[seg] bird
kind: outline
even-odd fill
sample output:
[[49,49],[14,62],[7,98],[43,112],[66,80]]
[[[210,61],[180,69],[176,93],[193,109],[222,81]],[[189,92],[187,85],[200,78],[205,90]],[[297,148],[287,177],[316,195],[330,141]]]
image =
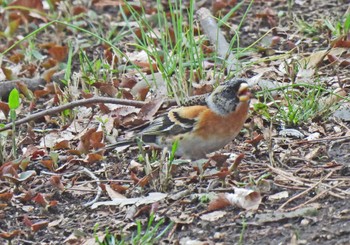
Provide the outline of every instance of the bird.
[[171,109],[167,112],[159,115],[144,128],[134,135],[131,139],[123,140],[107,146],[106,149],[112,149],[122,145],[131,144],[136,144],[138,139],[144,144],[150,145],[160,148],[168,148],[170,151],[175,141],[177,144],[175,155],[187,159],[196,160],[204,158],[208,154],[218,150],[222,148],[234,139],[239,133],[248,117],[251,94],[247,80],[242,78],[233,78],[219,85],[209,94],[191,99],[179,106]]

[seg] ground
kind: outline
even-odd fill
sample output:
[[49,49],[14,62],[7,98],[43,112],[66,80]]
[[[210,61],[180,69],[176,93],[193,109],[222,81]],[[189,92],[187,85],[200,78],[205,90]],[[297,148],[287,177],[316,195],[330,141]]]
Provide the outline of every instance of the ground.
[[[137,233],[137,221],[141,222],[143,232],[152,212],[156,217],[152,227],[163,218],[164,222],[158,232],[170,225],[170,229],[155,243],[168,244],[350,244],[350,173],[347,155],[349,135],[348,121],[342,117],[333,117],[338,105],[347,105],[349,78],[349,27],[347,34],[332,32],[325,23],[344,23],[342,17],[350,13],[348,1],[323,0],[315,1],[257,1],[251,6],[239,32],[239,47],[246,48],[253,44],[253,48],[240,53],[239,62],[243,67],[240,75],[266,81],[269,86],[274,82],[290,84],[303,83],[287,91],[278,90],[277,95],[266,94],[263,84],[257,82],[252,89],[256,95],[251,101],[252,109],[244,129],[234,141],[205,161],[202,168],[178,158],[168,170],[167,157],[152,156],[154,149],[146,147],[141,155],[138,147],[130,147],[121,152],[109,151],[99,154],[91,154],[91,149],[100,144],[102,135],[88,126],[101,127],[102,115],[107,114],[115,119],[114,125],[102,124],[106,128],[119,128],[119,134],[132,133],[135,126],[149,121],[161,107],[162,101],[155,100],[144,106],[147,116],[140,118],[137,109],[107,109],[101,105],[94,108],[81,106],[74,115],[65,116],[63,112],[40,118],[31,123],[17,125],[15,133],[20,146],[17,158],[10,154],[12,147],[11,134],[7,135],[0,149],[2,165],[0,169],[0,235],[14,244],[92,244],[97,236],[101,242],[106,235],[106,229],[117,238],[130,242]],[[81,73],[82,65],[79,61],[93,57],[100,51],[108,59],[109,50],[102,45],[92,45],[88,34],[54,25],[23,45],[29,49],[33,45],[49,45],[49,41],[61,43],[76,38],[86,51],[86,58],[83,54],[73,56],[72,72]],[[123,26],[119,5],[96,0],[92,5],[76,7],[61,4],[56,13],[67,17],[69,11],[90,14],[89,18],[69,19],[74,23],[87,29],[98,34],[102,32],[92,24],[98,14],[103,28],[116,23],[118,32]],[[88,84],[69,84],[69,92],[63,88],[56,95],[52,92],[39,97],[39,88],[35,88],[37,98],[34,105],[23,95],[24,104],[18,117],[25,117],[30,107],[47,111],[60,100],[58,94],[88,98]],[[119,59],[119,69],[126,72],[128,78],[118,78],[111,87],[100,84],[89,90],[106,96],[121,84],[134,88],[136,81],[141,78],[128,70],[128,62]],[[20,25],[13,36],[2,37],[0,51],[4,52],[23,32],[31,33],[34,23],[48,23],[52,15],[39,18],[32,13],[35,22],[27,16],[23,17],[28,23]],[[22,69],[17,78],[44,78],[48,73],[38,60],[27,61],[23,57],[17,64]],[[323,104],[323,97],[336,107],[308,118],[302,116],[309,115],[304,103],[294,101],[294,90],[307,103]],[[244,199],[258,206],[252,209],[226,203],[224,195],[240,191],[236,188],[253,190]],[[246,1],[240,10],[228,20],[228,25],[220,27],[228,41],[233,35],[250,3]],[[236,1],[200,1],[199,5],[219,14],[216,10],[226,13],[236,5]],[[117,44],[117,48],[131,55],[141,50],[125,45],[133,39],[131,34]],[[2,69],[14,69],[13,53],[4,53]],[[131,202],[127,204],[104,205],[100,203],[118,197]],[[327,94],[321,90],[310,92],[310,82],[326,84]],[[62,70],[59,56],[59,50],[44,53],[58,61],[55,72]],[[1,11],[2,31],[9,25],[7,12],[12,9]],[[199,82],[192,94],[202,94],[210,85]],[[294,102],[300,106],[295,112],[301,117],[294,119],[286,111],[290,111]],[[136,99],[129,90],[118,90],[124,99]],[[150,11],[156,3],[145,1],[144,7]],[[303,69],[295,64],[304,62],[304,57],[310,57]],[[156,195],[148,200],[142,199],[136,202],[132,198],[148,197],[152,193]],[[51,139],[56,152],[48,150]],[[339,100],[331,99],[334,94],[342,96]],[[17,167],[15,159],[20,159],[21,167]],[[86,205],[96,197],[95,205]],[[331,49],[321,57],[316,54]],[[111,79],[108,74],[97,78]],[[206,46],[216,49],[208,41]],[[37,67],[31,73],[30,65]],[[163,3],[166,12],[169,4]],[[58,139],[62,140],[62,145],[57,144]],[[6,100],[9,95],[1,94]],[[12,80],[7,76],[2,80]],[[28,176],[18,176],[22,172]],[[308,97],[302,94],[313,94]]]

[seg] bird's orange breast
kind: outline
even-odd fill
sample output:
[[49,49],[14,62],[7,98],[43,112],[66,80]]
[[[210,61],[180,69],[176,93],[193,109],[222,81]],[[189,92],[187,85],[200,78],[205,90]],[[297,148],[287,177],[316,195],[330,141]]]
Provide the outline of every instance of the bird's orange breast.
[[235,111],[225,116],[219,115],[208,109],[204,110],[199,117],[198,123],[195,128],[194,133],[200,136],[204,139],[207,139],[211,137],[215,137],[232,139],[239,133],[243,126],[246,120],[248,115],[249,105],[248,103],[241,103],[236,109]]

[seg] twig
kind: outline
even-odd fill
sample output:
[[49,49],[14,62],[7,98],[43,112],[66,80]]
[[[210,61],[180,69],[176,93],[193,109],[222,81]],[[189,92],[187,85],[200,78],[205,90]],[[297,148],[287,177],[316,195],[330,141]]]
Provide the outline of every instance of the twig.
[[292,177],[285,172],[280,169],[278,169],[272,166],[268,165],[268,168],[277,174],[282,176],[287,179],[297,183],[300,184],[305,185],[305,183],[301,180],[300,179],[300,178],[293,176]]
[[329,195],[330,195],[337,198],[344,200],[348,199],[348,198],[335,193],[331,191],[330,190]]
[[292,143],[294,144],[298,144],[315,143],[323,142],[327,141],[342,140],[350,139],[350,136],[338,136],[336,137],[331,137],[319,139],[309,140],[305,140],[294,142]]
[[328,189],[321,192],[312,198],[305,202],[297,206],[286,210],[287,211],[293,211],[299,209],[304,206],[316,200],[331,190],[340,185],[344,183],[345,182],[339,182],[339,183],[333,186]]
[[72,191],[87,192],[94,193],[97,191],[95,190],[83,190],[85,189],[71,187],[71,188],[66,189],[66,191]]
[[84,167],[81,167],[80,170],[83,173],[87,175],[96,181],[97,185],[97,193],[94,199],[93,200],[88,202],[82,205],[85,207],[91,206],[93,204],[99,199],[102,193],[102,188],[100,186],[100,181],[91,171]]
[[[104,180],[98,180],[103,183],[104,182],[112,182],[127,183],[133,183],[133,181],[131,180],[114,179],[113,179],[108,179]],[[96,181],[95,180],[92,180],[88,181],[78,181],[74,182],[77,184],[84,183],[96,183]]]
[[[91,104],[102,103],[107,103],[125,105],[129,106],[140,107],[144,106],[147,102],[130,100],[112,98],[106,97],[94,97],[92,98],[74,101],[66,104],[55,107],[42,111],[32,114],[26,117],[19,120],[15,121],[15,125],[17,126],[24,123],[34,120],[36,120],[47,115],[50,115],[58,113],[68,109],[71,109],[75,107]],[[12,125],[12,123],[10,124],[6,124],[4,128],[0,128],[0,132],[10,129],[11,129]]]
[[[102,189],[100,186],[101,181],[89,170],[87,168],[83,167],[80,166],[78,170],[78,171],[87,175],[93,179],[93,182],[96,182],[97,186],[97,190],[96,197],[91,201],[84,204],[82,205],[85,207],[90,206],[96,202],[98,200],[102,193]],[[57,175],[56,173],[46,172],[47,171],[42,171],[43,174],[52,175]],[[72,190],[76,190],[78,189],[70,188],[66,190],[68,191]],[[81,190],[81,189],[78,191],[82,191],[93,192],[90,190]],[[67,176],[67,174],[58,174],[61,175]],[[73,174],[75,173],[70,173]]]
[[333,174],[333,171],[332,171],[328,173],[325,177],[321,179],[316,183],[305,190],[294,196],[281,205],[277,210],[282,210],[286,205],[294,200],[295,200],[306,194],[310,191],[318,186],[321,182],[329,177]]
[[[68,109],[71,109],[75,107],[91,104],[104,103],[116,104],[130,106],[139,107],[139,108],[147,104],[147,102],[131,100],[120,99],[105,97],[94,97],[92,98],[74,101],[67,104],[62,105],[32,114],[26,117],[19,120],[15,121],[15,125],[17,126],[30,121],[38,119],[47,115],[50,115],[58,113]],[[168,100],[163,102],[162,107],[169,107],[174,105],[177,103],[173,100]],[[7,130],[12,128],[12,122],[11,124],[7,124],[2,128],[0,128],[0,132]]]

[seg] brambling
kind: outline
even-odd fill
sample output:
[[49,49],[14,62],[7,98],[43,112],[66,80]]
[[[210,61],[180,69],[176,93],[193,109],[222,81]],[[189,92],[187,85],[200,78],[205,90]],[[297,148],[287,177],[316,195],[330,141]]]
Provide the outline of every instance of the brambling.
[[247,118],[249,109],[249,104],[251,95],[247,81],[243,79],[232,79],[218,86],[211,94],[187,101],[180,107],[174,108],[164,114],[160,115],[150,122],[148,126],[142,130],[129,140],[115,143],[106,147],[106,149],[111,149],[129,143],[135,143],[138,137],[143,143],[159,147],[171,149],[174,142],[178,140],[178,146],[175,155],[194,160],[204,158],[207,154],[215,151],[223,147],[235,138],[242,128]]

